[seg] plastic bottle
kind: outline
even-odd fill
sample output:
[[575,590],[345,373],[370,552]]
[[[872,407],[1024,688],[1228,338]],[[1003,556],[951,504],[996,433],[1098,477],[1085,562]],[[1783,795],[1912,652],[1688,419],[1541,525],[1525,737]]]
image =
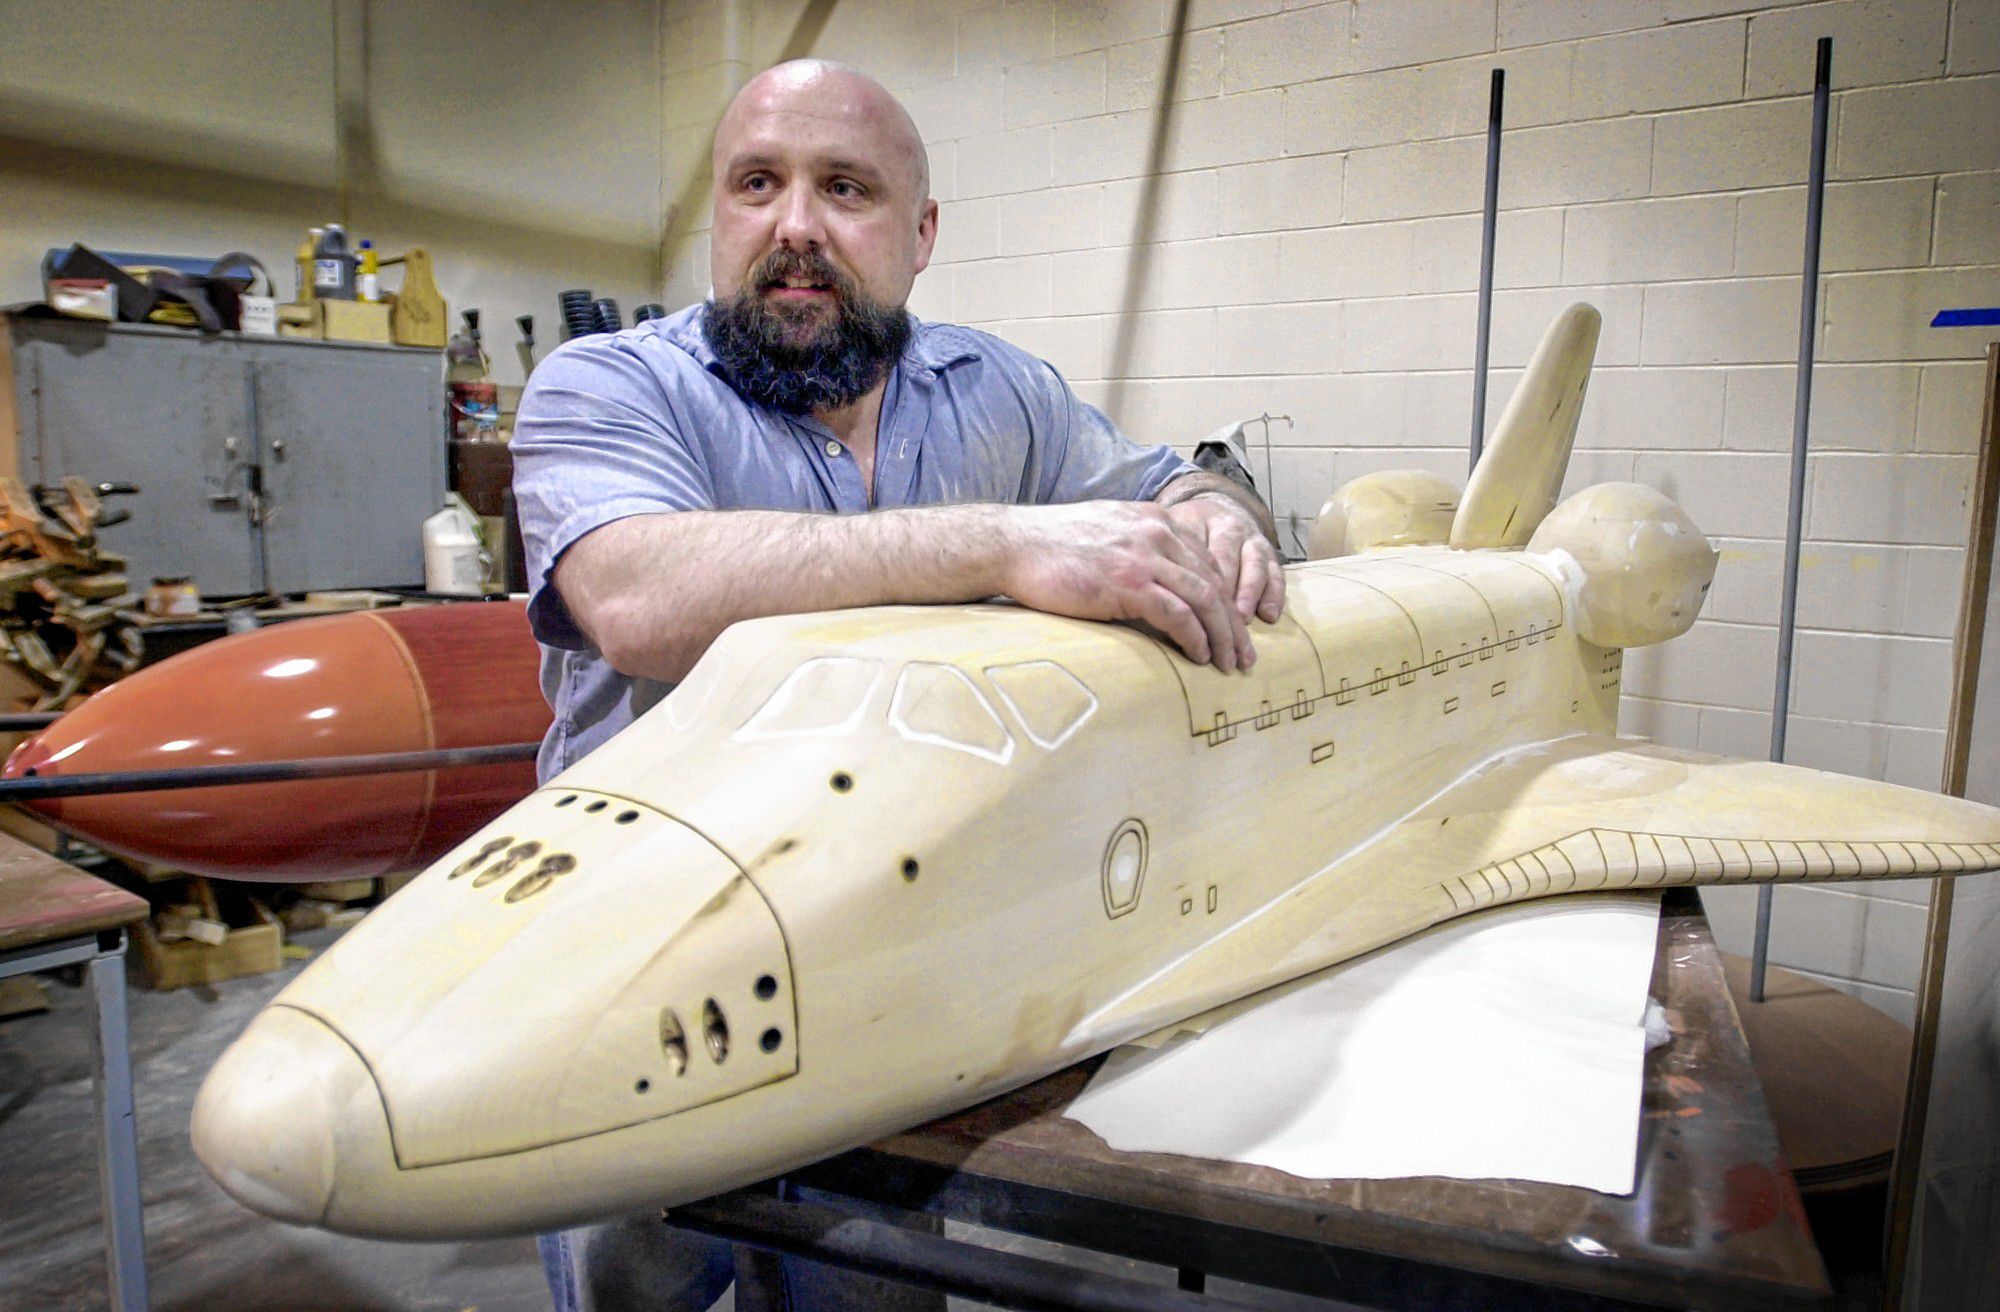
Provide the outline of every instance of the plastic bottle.
[[456,496],[447,499],[442,509],[424,521],[422,531],[426,591],[447,595],[478,596],[484,592],[484,558],[477,520]]
[[296,300],[301,304],[315,299],[315,253],[325,229],[319,227],[311,227],[296,254],[297,289]]
[[358,249],[359,266],[356,276],[356,298],[362,302],[380,303],[378,253],[369,239],[362,239]]
[[347,236],[341,224],[329,224],[323,231],[314,250],[314,286],[316,295],[326,299],[354,300],[354,261],[348,247]]

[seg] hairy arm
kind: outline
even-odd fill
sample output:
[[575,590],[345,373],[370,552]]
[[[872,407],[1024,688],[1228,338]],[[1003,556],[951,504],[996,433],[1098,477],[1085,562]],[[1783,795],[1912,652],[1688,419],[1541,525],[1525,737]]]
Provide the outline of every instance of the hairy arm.
[[747,618],[877,604],[965,602],[1004,593],[1036,609],[1083,618],[1144,621],[1168,635],[1193,659],[1235,669],[1249,648],[1220,569],[1165,506],[1101,501],[1049,506],[961,505],[838,515],[767,511],[694,511],[629,516],[590,532],[563,554],[554,571],[554,582],[576,624],[613,666],[626,675],[671,682],[682,678],[725,627]]

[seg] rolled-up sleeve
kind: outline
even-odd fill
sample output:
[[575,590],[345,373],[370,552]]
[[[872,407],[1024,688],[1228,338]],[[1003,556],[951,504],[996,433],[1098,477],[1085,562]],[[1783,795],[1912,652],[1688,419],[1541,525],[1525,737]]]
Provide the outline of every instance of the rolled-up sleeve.
[[1035,361],[1043,403],[1047,411],[1034,459],[1038,499],[1044,503],[1064,503],[1091,500],[1151,500],[1171,481],[1198,470],[1165,445],[1143,446],[1125,438],[1102,412],[1079,399],[1052,366]]
[[549,646],[573,650],[589,646],[554,587],[553,572],[563,553],[594,529],[633,515],[715,508],[713,484],[656,374],[618,337],[582,338],[560,347],[537,367],[520,401],[511,447],[515,490],[530,589],[529,618],[536,637]]

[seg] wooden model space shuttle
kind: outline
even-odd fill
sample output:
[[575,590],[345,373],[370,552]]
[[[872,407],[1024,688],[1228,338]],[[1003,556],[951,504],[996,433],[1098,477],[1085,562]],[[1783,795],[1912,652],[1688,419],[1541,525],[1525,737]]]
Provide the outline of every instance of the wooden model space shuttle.
[[1556,507],[1599,329],[1598,313],[1582,305],[1563,313],[1536,354],[1462,500],[1434,475],[1377,474],[1344,488],[1320,523],[1318,560],[1290,568],[1285,616],[1255,629],[1255,668],[1226,675],[1131,627],[1053,617],[1013,606],[897,607],[761,619],[731,627],[661,706],[445,855],[290,984],[217,1062],[194,1107],[193,1143],[210,1173],[251,1208],[290,1222],[401,1240],[541,1231],[740,1186],[971,1104],[1119,1044],[1481,908],[1572,890],[1908,876],[2000,869],[2000,810],[1877,782],[1688,753],[1614,737],[1623,648],[1677,637],[1696,620],[1717,556],[1673,503],[1635,484],[1593,486]]

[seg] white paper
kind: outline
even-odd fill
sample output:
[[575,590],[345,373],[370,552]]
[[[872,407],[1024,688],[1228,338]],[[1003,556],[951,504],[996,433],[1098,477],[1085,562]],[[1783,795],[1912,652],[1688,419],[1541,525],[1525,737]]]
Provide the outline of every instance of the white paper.
[[1296,990],[1155,1050],[1127,1047],[1115,1050],[1067,1112],[1118,1150],[1163,1152],[1270,1166],[1307,1179],[1430,1177],[1529,1179],[1628,1195],[1634,1188],[1645,1048],[1643,1021],[1657,938],[1659,896],[1649,893],[1547,900],[1468,916],[1318,976]]

